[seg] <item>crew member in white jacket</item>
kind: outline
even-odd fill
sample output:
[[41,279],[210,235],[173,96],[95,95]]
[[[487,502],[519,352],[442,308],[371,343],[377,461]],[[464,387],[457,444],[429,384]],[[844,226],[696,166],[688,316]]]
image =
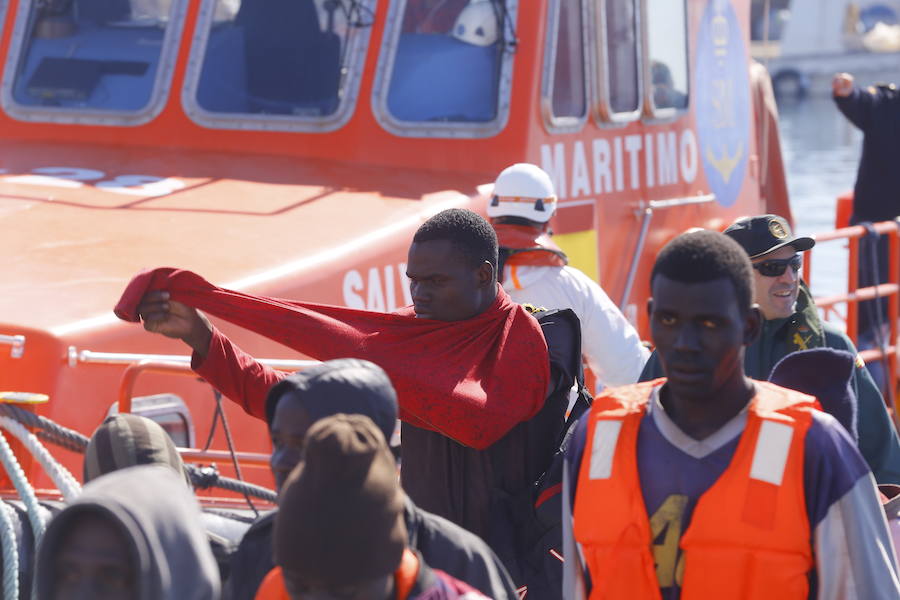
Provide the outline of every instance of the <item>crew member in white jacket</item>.
[[545,171],[533,164],[517,163],[503,170],[495,181],[493,194],[487,208],[487,213],[498,236],[502,269],[502,285],[514,301],[549,308],[572,308],[582,323],[582,350],[589,366],[603,387],[636,383],[649,354],[634,328],[598,284],[578,269],[567,265],[567,257],[552,240],[547,226],[558,205],[551,179]]

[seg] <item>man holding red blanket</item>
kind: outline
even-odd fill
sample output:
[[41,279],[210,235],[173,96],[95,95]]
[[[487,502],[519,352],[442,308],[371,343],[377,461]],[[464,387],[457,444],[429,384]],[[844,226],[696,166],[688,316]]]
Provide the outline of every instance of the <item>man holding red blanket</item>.
[[409,250],[407,271],[414,305],[388,314],[254,296],[216,287],[191,272],[165,268],[141,273],[128,285],[115,311],[124,320],[142,320],[147,330],[185,341],[193,350],[192,368],[229,398],[241,404],[247,412],[264,419],[266,391],[285,374],[263,366],[230,342],[196,308],[259,333],[320,360],[349,357],[371,360],[385,369],[397,390],[403,427],[403,487],[420,507],[448,518],[486,539],[503,559],[515,553],[515,521],[530,497],[531,485],[546,468],[557,445],[581,350],[577,320],[566,310],[540,323],[522,307],[512,302],[496,281],[497,241],[492,226],[472,211],[449,209],[434,216],[419,228]]

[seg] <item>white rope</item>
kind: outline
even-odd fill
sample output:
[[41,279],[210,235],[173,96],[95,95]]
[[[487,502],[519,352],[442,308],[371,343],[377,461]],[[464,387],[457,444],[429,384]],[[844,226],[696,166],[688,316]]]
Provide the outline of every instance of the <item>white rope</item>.
[[18,421],[4,416],[0,416],[0,425],[16,437],[40,463],[61,493],[66,502],[72,502],[81,492],[81,485],[70,472],[55,459],[37,437]]
[[25,505],[33,533],[34,541],[35,555],[45,529],[45,525],[35,493],[2,432],[0,432],[0,461],[3,465],[9,477]]
[[15,515],[13,509],[0,499],[0,542],[2,542],[3,572],[3,599],[15,600],[19,599],[18,560],[18,550],[16,542],[15,528],[13,522]]

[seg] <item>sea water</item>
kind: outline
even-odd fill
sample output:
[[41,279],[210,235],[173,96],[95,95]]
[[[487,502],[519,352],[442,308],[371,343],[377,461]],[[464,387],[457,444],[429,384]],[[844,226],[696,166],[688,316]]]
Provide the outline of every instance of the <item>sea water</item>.
[[[838,110],[831,98],[811,98],[802,101],[779,105],[779,114],[781,142],[796,233],[809,235],[834,229],[836,200],[839,195],[852,190],[861,151],[862,135]],[[813,294],[817,296],[831,295],[846,291],[847,264],[847,245],[844,240],[820,243],[811,251],[812,269],[810,281]]]

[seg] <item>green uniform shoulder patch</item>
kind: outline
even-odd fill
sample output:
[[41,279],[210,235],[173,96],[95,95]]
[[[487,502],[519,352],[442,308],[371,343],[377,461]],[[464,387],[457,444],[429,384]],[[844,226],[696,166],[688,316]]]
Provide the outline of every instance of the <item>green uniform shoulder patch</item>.
[[530,314],[534,314],[538,312],[545,311],[548,309],[545,307],[538,307],[532,304],[528,303],[522,303],[523,308],[525,308]]

